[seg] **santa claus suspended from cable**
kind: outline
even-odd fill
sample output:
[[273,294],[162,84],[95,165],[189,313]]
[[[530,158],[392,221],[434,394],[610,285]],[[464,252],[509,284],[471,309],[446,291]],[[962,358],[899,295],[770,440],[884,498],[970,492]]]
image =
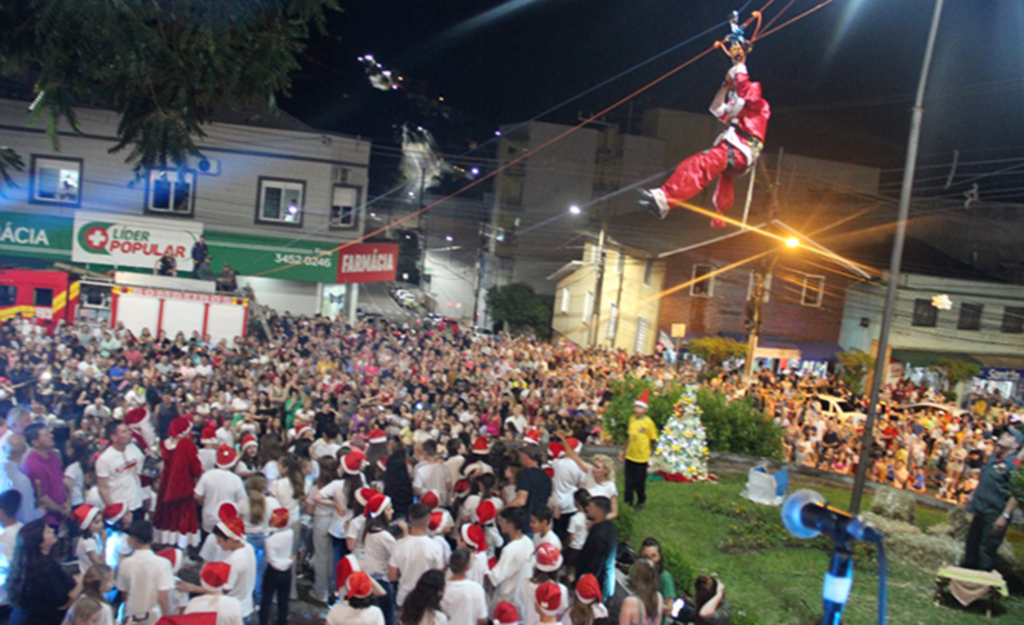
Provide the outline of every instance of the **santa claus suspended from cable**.
[[[749,172],[755,164],[763,147],[770,111],[769,103],[763,99],[760,82],[751,82],[746,65],[746,54],[750,49],[750,44],[742,35],[742,29],[734,28],[734,33],[728,40],[727,52],[734,63],[711,105],[710,112],[727,126],[709,149],[683,160],[672,175],[661,187],[642,191],[641,205],[663,219],[673,207],[691,199],[717,178],[718,182],[713,197],[713,203],[718,213],[723,214],[732,206],[734,199],[734,177]],[[727,225],[722,219],[712,219],[712,227],[721,228]]]

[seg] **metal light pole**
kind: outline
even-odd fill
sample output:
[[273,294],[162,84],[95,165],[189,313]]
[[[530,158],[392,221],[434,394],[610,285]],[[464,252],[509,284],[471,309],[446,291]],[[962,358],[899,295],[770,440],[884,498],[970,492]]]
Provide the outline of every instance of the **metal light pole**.
[[944,0],[936,0],[913,112],[896,226],[886,295],[881,324],[866,421],[864,427],[861,450],[851,499],[850,512],[855,515],[859,512],[869,464],[873,439],[873,432],[883,375],[888,365],[887,359],[888,343],[897,291],[916,164],[923,114],[923,104],[930,67]]

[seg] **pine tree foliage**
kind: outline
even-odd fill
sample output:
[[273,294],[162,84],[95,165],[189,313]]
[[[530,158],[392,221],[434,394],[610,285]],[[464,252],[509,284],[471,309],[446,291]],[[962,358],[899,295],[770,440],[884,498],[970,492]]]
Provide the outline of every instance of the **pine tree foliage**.
[[697,387],[689,384],[680,396],[674,407],[674,413],[660,433],[652,464],[655,470],[681,476],[686,479],[700,481],[708,479],[708,465],[709,451],[707,445],[705,430],[701,421],[701,409],[697,400]]
[[6,72],[33,76],[36,97],[31,110],[43,120],[50,136],[56,144],[60,120],[79,130],[74,108],[93,102],[122,114],[113,152],[127,150],[126,161],[142,169],[183,165],[189,155],[199,155],[195,141],[204,136],[202,127],[219,107],[240,109],[254,104],[274,109],[278,95],[287,95],[290,87],[289,73],[299,67],[298,59],[312,33],[324,32],[328,12],[339,10],[338,0],[24,0],[0,3],[0,66]]

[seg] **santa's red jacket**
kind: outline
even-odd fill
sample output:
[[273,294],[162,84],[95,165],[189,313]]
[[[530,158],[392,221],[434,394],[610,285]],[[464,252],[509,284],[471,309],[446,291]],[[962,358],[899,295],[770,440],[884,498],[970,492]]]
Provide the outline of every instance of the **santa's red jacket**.
[[732,86],[721,105],[710,109],[711,113],[727,126],[714,143],[726,142],[745,155],[747,165],[752,165],[764,143],[768,122],[771,115],[769,103],[763,98],[760,83],[751,81],[745,64],[736,64],[726,75]]

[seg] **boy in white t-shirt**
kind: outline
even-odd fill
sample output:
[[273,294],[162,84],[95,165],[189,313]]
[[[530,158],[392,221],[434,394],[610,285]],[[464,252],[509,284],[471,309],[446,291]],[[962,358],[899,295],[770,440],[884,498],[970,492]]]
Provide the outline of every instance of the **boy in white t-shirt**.
[[481,584],[467,578],[467,570],[469,566],[471,557],[469,551],[463,547],[452,552],[449,562],[450,577],[445,585],[444,593],[441,603],[441,609],[448,617],[450,625],[482,625],[486,622],[488,615],[488,607],[485,593]]
[[588,521],[585,510],[590,500],[589,492],[584,489],[578,489],[574,495],[577,511],[570,518],[567,530],[567,542],[566,547],[563,551],[566,569],[571,580],[575,578],[575,567],[576,561],[586,541],[588,533]]

